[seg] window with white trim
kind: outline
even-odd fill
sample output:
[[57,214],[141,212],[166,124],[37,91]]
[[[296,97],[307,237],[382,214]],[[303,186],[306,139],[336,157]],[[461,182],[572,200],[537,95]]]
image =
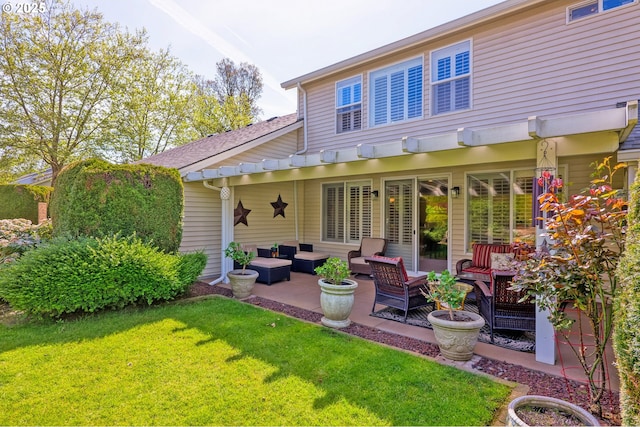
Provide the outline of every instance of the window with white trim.
[[[467,175],[467,250],[471,250],[473,243],[509,243],[515,239],[535,244],[536,234],[533,207],[534,187],[537,183],[534,170],[512,170],[492,173],[480,173]],[[558,177],[566,176],[566,167],[561,167]]]
[[567,7],[567,20],[570,22],[574,21],[603,12],[630,4],[638,3],[638,0],[592,0]]
[[371,183],[362,181],[348,182],[323,184],[322,189],[323,210],[322,221],[322,237],[323,241],[346,243],[359,243],[363,237],[370,237],[372,225],[371,214]]
[[471,41],[467,40],[458,44],[431,52],[431,83],[432,115],[467,109],[471,108]]
[[421,117],[423,113],[423,58],[418,58],[372,72],[369,77],[369,123],[371,127],[408,120],[409,119]]
[[336,133],[342,133],[361,129],[362,92],[362,79],[360,75],[352,78],[341,81],[336,84]]

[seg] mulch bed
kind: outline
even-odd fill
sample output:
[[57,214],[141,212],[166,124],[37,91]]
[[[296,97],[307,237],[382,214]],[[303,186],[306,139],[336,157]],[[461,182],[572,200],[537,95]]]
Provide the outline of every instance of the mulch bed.
[[[472,368],[502,379],[529,386],[529,394],[543,395],[567,400],[584,408],[589,408],[588,390],[585,384],[505,362],[480,357]],[[420,340],[383,331],[356,323],[352,323],[349,327],[341,329],[343,332],[369,340],[434,358],[440,354],[437,345]],[[310,322],[319,324],[322,314],[259,297],[254,296],[243,301],[248,303]],[[603,425],[620,425],[619,394],[615,392],[607,392],[601,401],[605,418],[600,420]],[[232,297],[230,290],[224,287],[212,286],[204,282],[196,282],[190,288],[185,298],[214,294]]]

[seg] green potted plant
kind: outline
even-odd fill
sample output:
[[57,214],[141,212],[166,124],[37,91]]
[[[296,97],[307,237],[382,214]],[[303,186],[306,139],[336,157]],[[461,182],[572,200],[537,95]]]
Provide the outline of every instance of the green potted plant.
[[335,257],[329,257],[323,265],[315,268],[314,271],[321,277],[318,281],[321,291],[321,296],[320,301],[324,316],[322,317],[321,322],[323,325],[334,328],[341,328],[349,326],[351,322],[349,318],[354,302],[354,292],[358,285],[356,281],[349,279],[350,273],[347,262]]
[[271,256],[272,257],[277,257],[279,256],[278,251],[278,243],[274,243],[272,247],[270,248]]
[[[620,191],[614,190],[613,179],[616,172],[627,165],[621,164],[611,165],[609,157],[595,164],[595,172],[589,188],[561,202],[558,190],[563,182],[548,175],[540,177],[541,184],[550,189],[539,197],[541,211],[548,214],[545,225],[546,244],[526,259],[516,263],[516,274],[512,283],[513,289],[526,291],[527,296],[535,296],[538,306],[549,311],[549,319],[556,332],[560,334],[577,358],[587,379],[590,399],[590,412],[602,417],[601,399],[605,391],[607,374],[605,349],[613,331],[613,304],[620,292],[619,279],[616,275],[617,266],[625,247],[627,203]],[[586,346],[585,340],[594,341]],[[575,319],[587,319],[576,323]],[[577,315],[568,315],[572,311]]]
[[225,250],[225,256],[232,259],[236,263],[242,266],[242,269],[235,269],[227,273],[234,298],[243,299],[249,297],[254,286],[259,273],[255,270],[245,269],[255,257],[254,251],[245,251],[239,242],[230,242],[228,246]]
[[462,310],[464,300],[470,289],[469,285],[459,282],[447,269],[439,275],[432,271],[427,276],[427,289],[421,291],[427,300],[435,302],[437,309],[429,313],[427,317],[432,326],[437,343],[443,356],[452,360],[466,361],[471,359],[481,329],[485,323],[484,319],[478,314]]

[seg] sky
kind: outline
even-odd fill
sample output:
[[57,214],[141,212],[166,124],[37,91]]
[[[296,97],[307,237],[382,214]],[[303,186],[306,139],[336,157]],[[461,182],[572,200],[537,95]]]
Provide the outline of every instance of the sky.
[[285,115],[296,111],[296,89],[286,91],[280,87],[281,83],[434,27],[501,2],[501,0],[225,0],[71,0],[72,4],[81,9],[96,9],[103,14],[106,21],[118,23],[130,31],[145,28],[148,34],[150,47],[155,50],[168,49],[193,72],[211,80],[215,75],[215,63],[228,57],[237,64],[244,62],[256,65],[263,76],[263,93],[258,102],[263,111],[261,119]]

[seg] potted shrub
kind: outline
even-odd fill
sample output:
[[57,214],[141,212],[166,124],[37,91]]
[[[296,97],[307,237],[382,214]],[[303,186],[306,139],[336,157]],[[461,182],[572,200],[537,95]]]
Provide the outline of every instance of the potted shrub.
[[428,314],[428,319],[432,326],[434,334],[442,355],[448,359],[460,361],[470,360],[481,329],[485,323],[484,319],[478,314],[465,311],[460,309],[468,291],[457,283],[456,278],[452,276],[448,270],[444,270],[439,276],[433,271],[427,275],[428,287],[427,292],[421,291],[428,301],[436,301],[443,306],[447,306],[445,310],[435,310]]
[[255,257],[255,253],[250,251],[245,251],[239,243],[235,242],[231,242],[225,250],[225,256],[232,259],[236,263],[242,266],[242,269],[235,269],[227,273],[227,277],[229,278],[231,288],[234,298],[243,299],[250,296],[259,272],[245,268]]
[[272,247],[270,249],[271,257],[277,257],[279,256],[278,249],[278,243],[274,243]]
[[[541,211],[548,214],[545,224],[546,244],[525,260],[516,263],[516,274],[512,283],[514,289],[523,290],[530,296],[535,296],[539,307],[549,310],[549,319],[556,332],[562,336],[577,358],[587,379],[590,402],[589,411],[602,417],[601,399],[606,388],[606,364],[605,349],[613,331],[613,313],[612,304],[619,295],[619,279],[616,275],[616,270],[625,246],[627,203],[620,192],[613,189],[613,178],[616,172],[626,166],[622,164],[612,166],[608,157],[603,162],[595,164],[595,174],[590,186],[580,194],[570,196],[566,202],[561,201],[556,190],[562,187],[562,182],[548,175],[540,177],[540,183],[550,190],[539,197]],[[573,311],[581,321],[575,323],[575,316],[568,316],[569,311]],[[570,331],[574,324],[578,331]]]
[[347,262],[335,257],[331,257],[323,264],[313,270],[321,277],[318,281],[321,291],[320,301],[324,316],[322,317],[321,322],[323,325],[334,328],[341,328],[349,326],[351,322],[349,318],[354,302],[354,292],[358,285],[356,281],[349,279],[350,273]]

